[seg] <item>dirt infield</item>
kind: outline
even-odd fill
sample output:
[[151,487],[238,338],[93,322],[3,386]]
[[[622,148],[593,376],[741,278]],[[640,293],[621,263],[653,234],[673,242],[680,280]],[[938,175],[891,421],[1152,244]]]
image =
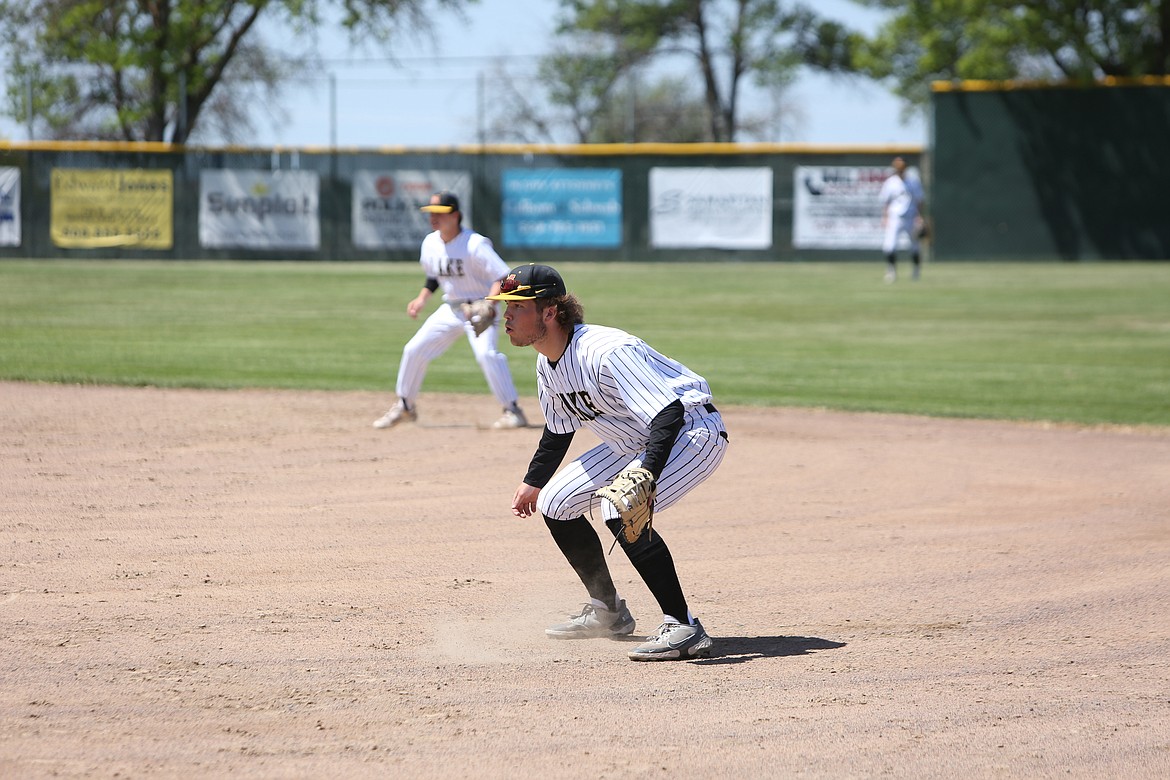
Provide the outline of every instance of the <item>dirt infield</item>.
[[[163,390],[0,383],[0,626],[0,777],[433,777],[437,778],[1000,777],[1170,777],[1170,430],[1095,429],[794,410],[723,409],[733,445],[718,475],[656,522],[674,552],[690,600],[717,642],[711,659],[657,664],[630,663],[623,641],[550,642],[542,629],[575,609],[584,594],[539,521],[512,518],[507,505],[538,438],[538,430],[496,432],[475,427],[499,412],[487,396],[423,396],[421,425],[380,432],[369,426],[391,399],[374,393]],[[644,634],[661,616],[619,550],[611,566]]]

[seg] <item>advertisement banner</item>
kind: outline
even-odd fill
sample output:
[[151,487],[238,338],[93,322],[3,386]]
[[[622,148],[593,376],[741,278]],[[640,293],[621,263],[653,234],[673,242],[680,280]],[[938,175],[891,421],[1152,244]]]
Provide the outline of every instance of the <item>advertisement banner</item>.
[[825,166],[797,166],[794,172],[793,246],[797,248],[855,249],[879,250],[882,244],[883,232],[881,223],[882,207],[879,198],[882,182],[891,172],[885,167]]
[[50,181],[50,235],[55,246],[65,248],[124,247],[138,249],[170,249],[173,244],[173,172],[169,170],[129,169],[83,169],[53,168]]
[[503,200],[502,205],[503,241],[506,246],[557,248],[619,247],[622,240],[622,172],[617,169],[510,169],[503,172]]
[[21,182],[20,169],[13,167],[0,167],[0,246],[21,246],[21,236],[20,189]]
[[200,174],[199,241],[203,248],[221,248],[315,250],[320,246],[319,198],[319,177],[316,172],[293,170],[266,171],[230,170],[203,170]]
[[353,246],[360,249],[418,249],[424,237],[432,231],[428,214],[418,210],[428,202],[432,194],[442,191],[452,191],[459,199],[464,226],[472,228],[472,179],[469,171],[382,170],[357,170],[354,175],[352,190],[352,208],[351,229]]
[[772,246],[773,179],[771,168],[653,168],[650,173],[650,245],[656,248],[700,248],[767,249]]

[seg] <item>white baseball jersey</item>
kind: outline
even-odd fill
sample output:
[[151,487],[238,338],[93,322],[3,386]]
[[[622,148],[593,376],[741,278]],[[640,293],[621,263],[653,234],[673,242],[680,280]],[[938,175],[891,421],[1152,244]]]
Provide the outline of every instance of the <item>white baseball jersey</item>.
[[421,244],[420,263],[428,278],[436,278],[442,290],[444,303],[429,316],[403,349],[396,381],[396,391],[400,399],[413,403],[418,397],[430,362],[445,352],[461,335],[467,338],[490,389],[503,407],[509,408],[519,400],[506,355],[497,350],[498,324],[494,324],[477,337],[459,307],[460,302],[485,298],[494,283],[508,274],[509,268],[495,251],[489,239],[467,228],[463,228],[451,242],[444,242],[438,230],[428,234]]
[[722,462],[728,442],[721,416],[712,405],[708,382],[679,363],[658,353],[643,341],[618,329],[591,325],[577,325],[563,356],[554,365],[541,354],[537,360],[538,394],[548,429],[555,433],[568,433],[586,426],[603,441],[561,469],[540,491],[536,507],[547,518],[566,520],[589,513],[596,502],[594,492],[644,455],[653,418],[676,399],[686,408],[683,428],[673,445],[657,484],[656,511],[667,510],[711,475]]
[[593,325],[576,325],[563,356],[554,365],[542,354],[537,359],[538,396],[548,428],[555,433],[568,433],[586,426],[613,450],[624,455],[635,455],[645,448],[653,418],[674,400],[680,400],[688,410],[712,401],[707,381],[676,361],[661,355],[640,339],[618,329]]
[[427,276],[437,279],[443,292],[443,300],[454,302],[483,298],[488,294],[493,283],[507,275],[509,268],[495,251],[491,240],[465,227],[451,242],[444,242],[439,232],[435,231],[426,236],[421,244],[420,262]]
[[912,218],[917,215],[920,205],[924,199],[924,194],[920,181],[916,178],[907,173],[905,178],[895,175],[888,177],[883,183],[879,194],[879,198],[888,216],[892,219],[901,219]]
[[900,235],[904,235],[911,251],[917,253],[919,249],[919,238],[914,227],[924,196],[920,181],[915,177],[907,173],[904,178],[895,174],[887,178],[883,183],[879,196],[886,214],[882,247],[883,253],[890,254],[897,250]]

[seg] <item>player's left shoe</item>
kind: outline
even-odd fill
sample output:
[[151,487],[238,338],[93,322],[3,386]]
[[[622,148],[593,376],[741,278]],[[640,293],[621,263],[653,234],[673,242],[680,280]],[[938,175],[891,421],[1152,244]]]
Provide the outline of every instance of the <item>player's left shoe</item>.
[[511,429],[524,428],[528,426],[527,420],[524,414],[517,404],[511,408],[505,409],[503,415],[491,426],[495,429]]
[[691,658],[709,656],[713,642],[697,619],[693,625],[674,623],[664,623],[659,627],[657,635],[630,651],[627,656],[632,660],[645,661],[684,660]]

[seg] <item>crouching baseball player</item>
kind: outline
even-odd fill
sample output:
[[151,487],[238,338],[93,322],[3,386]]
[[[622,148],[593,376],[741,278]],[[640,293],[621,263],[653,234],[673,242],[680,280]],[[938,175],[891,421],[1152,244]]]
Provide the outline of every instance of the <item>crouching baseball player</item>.
[[[550,266],[530,264],[511,270],[492,299],[506,302],[504,329],[514,346],[532,346],[537,352],[537,390],[546,425],[527,473],[513,496],[511,512],[522,519],[539,511],[558,546],[585,587],[591,600],[578,614],[545,630],[550,638],[567,639],[624,636],[634,632],[635,620],[612,580],[602,542],[587,517],[595,506],[660,607],[664,618],[656,633],[627,654],[636,661],[677,660],[709,655],[713,641],[690,610],[667,545],[653,523],[653,514],[669,508],[713,473],[724,457],[729,440],[705,379],[624,331],[584,323],[582,304],[567,292],[562,276]],[[601,443],[560,469],[575,433],[583,425],[598,436]]]

